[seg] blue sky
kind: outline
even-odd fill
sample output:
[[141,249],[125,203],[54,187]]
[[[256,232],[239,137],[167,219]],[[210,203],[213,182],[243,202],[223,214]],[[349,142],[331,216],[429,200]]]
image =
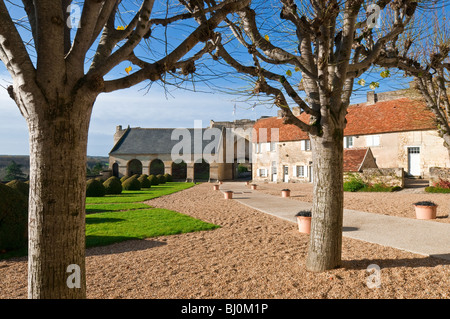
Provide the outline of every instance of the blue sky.
[[[194,127],[194,120],[201,120],[204,127],[209,125],[210,120],[221,121],[230,121],[236,119],[248,119],[255,120],[263,116],[275,116],[277,111],[275,107],[270,108],[266,105],[258,105],[252,110],[247,103],[234,101],[237,97],[229,94],[193,92],[179,89],[174,91],[171,87],[171,96],[166,97],[165,91],[158,85],[154,85],[147,93],[144,83],[133,88],[100,95],[95,103],[91,120],[88,145],[88,155],[95,156],[107,156],[113,145],[113,135],[117,125],[136,127],[159,127],[163,128]],[[26,123],[15,104],[10,98],[4,88],[11,84],[11,79],[4,66],[0,61],[0,155],[29,155],[28,132]],[[357,89],[351,102],[356,103],[365,101],[365,90],[359,91]],[[220,85],[224,87],[236,87],[236,79],[227,78],[220,81]],[[392,81],[383,83],[377,91],[383,91],[401,88],[400,86],[393,88]],[[122,64],[115,70],[119,72],[118,76],[123,76],[125,66]],[[202,84],[200,83],[195,86],[202,91]],[[15,17],[20,17],[21,13],[14,12]],[[366,79],[369,84],[371,80],[369,75]]]

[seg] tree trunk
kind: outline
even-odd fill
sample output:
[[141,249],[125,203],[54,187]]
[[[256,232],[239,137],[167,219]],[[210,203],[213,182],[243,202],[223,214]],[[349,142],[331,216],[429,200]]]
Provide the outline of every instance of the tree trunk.
[[336,268],[340,266],[341,260],[343,209],[343,129],[337,129],[331,134],[324,133],[323,137],[311,137],[313,155],[314,193],[312,212],[312,220],[308,254],[306,265],[307,270],[319,272]]
[[85,265],[85,209],[87,140],[90,116],[93,102],[85,99],[72,97],[69,103],[48,104],[31,107],[35,112],[27,117],[30,135],[30,186],[29,209],[28,298],[86,298]]

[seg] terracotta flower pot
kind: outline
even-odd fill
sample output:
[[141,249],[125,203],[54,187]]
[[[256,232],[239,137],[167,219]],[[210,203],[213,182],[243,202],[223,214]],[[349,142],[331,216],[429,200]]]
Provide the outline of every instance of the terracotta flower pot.
[[221,181],[219,181],[219,185],[222,185],[224,183]]
[[257,189],[257,185],[256,184],[252,184],[251,187],[252,190],[256,190]]
[[219,190],[219,185],[214,185],[213,188],[215,190]]
[[247,180],[246,185],[249,185],[251,183],[248,181]]
[[281,191],[282,197],[290,197],[290,190],[288,189],[284,189]]
[[311,224],[311,217],[299,216],[297,216],[298,226],[300,232],[310,234]]
[[426,219],[424,220],[431,219],[436,219],[437,209],[437,205],[435,206],[427,206],[415,205],[416,218],[419,219]]
[[233,192],[231,191],[225,191],[224,194],[224,198],[227,199],[232,199],[232,196]]

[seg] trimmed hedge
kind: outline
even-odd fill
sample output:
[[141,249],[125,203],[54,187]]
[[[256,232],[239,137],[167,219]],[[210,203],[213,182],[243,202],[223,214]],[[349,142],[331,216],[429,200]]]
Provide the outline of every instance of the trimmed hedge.
[[105,196],[106,192],[106,190],[102,182],[96,179],[92,179],[88,181],[86,185],[86,197],[101,197]]
[[141,184],[141,188],[151,188],[151,183],[149,179],[148,180],[148,175],[144,174],[142,175],[138,178],[138,179]]
[[148,178],[148,179],[151,183],[151,185],[157,185],[159,184],[159,180],[158,179],[155,175],[150,175]]
[[0,183],[0,250],[10,250],[24,248],[27,246],[28,232],[28,201],[27,197],[17,190]]
[[113,176],[109,178],[102,184],[104,185],[106,194],[116,195],[122,193],[122,183],[121,183],[119,178],[114,176]]
[[5,185],[7,186],[17,190],[23,194],[23,195],[28,196],[29,194],[29,184],[19,180],[13,180],[9,182]]
[[141,184],[139,180],[138,179],[134,177],[130,177],[122,183],[122,186],[124,190],[140,190],[141,188]]
[[158,179],[159,183],[160,184],[164,184],[166,183],[166,179],[164,175],[160,174],[159,174],[155,177]]
[[164,173],[164,176],[166,180],[166,182],[172,182],[173,180],[173,178],[171,174],[166,173],[165,175]]
[[125,175],[124,176],[120,178],[120,182],[122,183],[129,178],[131,178],[129,176]]

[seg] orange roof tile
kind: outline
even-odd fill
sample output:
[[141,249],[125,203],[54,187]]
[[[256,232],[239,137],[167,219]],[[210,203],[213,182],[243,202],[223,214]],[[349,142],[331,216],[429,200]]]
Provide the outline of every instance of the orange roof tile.
[[362,148],[360,149],[344,149],[344,154],[343,158],[344,162],[344,172],[358,172],[361,166],[361,165],[365,158],[367,151],[368,153],[368,148]]
[[[344,131],[345,136],[363,135],[378,134],[382,133],[427,130],[435,129],[434,115],[426,106],[423,102],[407,98],[402,98],[393,100],[379,102],[371,105],[365,103],[348,106],[347,125]],[[309,135],[296,126],[283,124],[282,118],[273,117],[258,120],[254,126],[257,134],[253,137],[253,142],[260,141],[259,135],[259,129],[263,128],[267,128],[267,142],[271,142],[270,135],[270,129],[279,129],[279,142],[307,139]],[[309,115],[302,113],[298,118],[306,123],[309,121]]]

